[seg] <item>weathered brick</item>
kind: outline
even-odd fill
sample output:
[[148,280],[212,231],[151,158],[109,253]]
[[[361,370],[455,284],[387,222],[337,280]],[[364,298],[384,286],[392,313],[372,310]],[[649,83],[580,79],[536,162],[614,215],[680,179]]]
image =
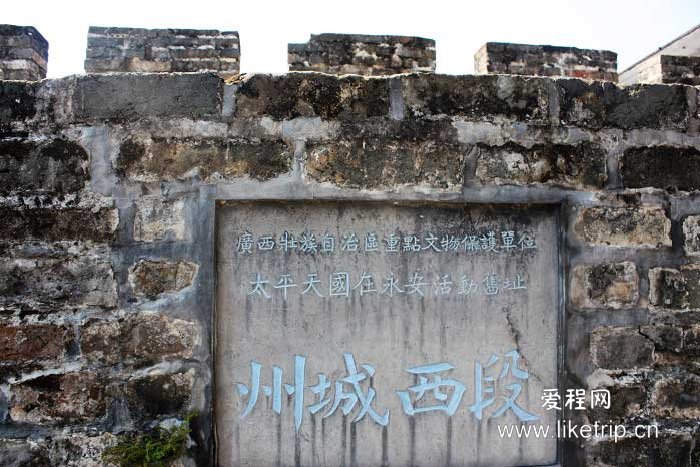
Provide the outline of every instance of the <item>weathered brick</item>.
[[418,117],[425,115],[433,116],[444,115],[491,121],[495,119],[508,119],[543,124],[549,124],[549,108],[550,90],[547,79],[541,78],[503,75],[459,76],[416,74],[402,77],[405,106],[411,115]]
[[27,303],[39,307],[53,307],[62,305],[73,306],[93,306],[114,307],[117,302],[117,285],[109,259],[92,255],[84,257],[48,258],[27,258],[0,259],[0,304],[7,305]]
[[4,130],[5,126],[14,121],[23,121],[34,117],[36,110],[36,95],[37,83],[33,82],[22,82],[0,81],[0,130]]
[[45,466],[52,465],[46,443],[31,439],[0,439],[0,458],[4,467],[22,467]]
[[652,325],[648,326],[640,326],[640,333],[652,341],[656,351],[668,352],[672,352],[676,353],[680,352],[683,346],[683,330],[680,326],[658,325]]
[[700,151],[691,147],[657,146],[635,147],[627,149],[624,153],[621,161],[620,172],[624,186],[630,188],[654,187],[671,191],[694,191],[700,189]]
[[587,82],[571,79],[557,79],[555,84],[559,90],[561,118],[563,123],[596,129],[607,127],[626,129],[646,128],[663,129],[686,130],[691,116],[690,99],[694,91],[689,87],[640,84],[621,88],[611,83]]
[[639,297],[639,280],[634,263],[628,262],[597,265],[581,265],[574,268],[572,276],[571,293],[573,303],[579,308],[609,308],[618,309],[635,305]]
[[617,423],[623,422],[629,418],[638,417],[642,415],[648,403],[648,390],[642,382],[632,382],[630,383],[612,384],[598,389],[607,389],[610,393],[610,408],[607,409],[601,406],[588,410],[588,414],[591,419],[603,423],[610,423],[610,421]]
[[151,419],[163,416],[171,416],[180,415],[188,409],[192,396],[192,388],[194,380],[194,376],[192,372],[184,373],[150,375],[145,377],[131,380],[128,385],[126,394],[127,402],[132,417],[139,418]]
[[651,432],[651,436],[639,437],[629,436],[616,440],[611,438],[588,444],[586,451],[586,465],[605,467],[610,466],[644,466],[685,467],[698,465],[691,462],[695,444],[691,433],[669,433],[660,431],[658,438]]
[[460,187],[464,178],[464,163],[466,150],[458,144],[433,141],[406,141],[374,137],[365,139],[349,139],[330,143],[310,143],[307,148],[308,157],[305,167],[309,177],[321,182],[331,182],[338,185],[351,187],[374,188],[411,184],[426,185],[437,188],[451,188]]
[[641,334],[636,327],[604,327],[593,330],[590,336],[590,351],[593,364],[598,368],[612,370],[642,368],[651,366],[654,348],[653,342]]
[[220,109],[223,81],[213,73],[199,74],[129,74],[89,75],[78,78],[72,101],[73,111],[77,119],[125,119],[156,116],[200,118],[218,115]]
[[277,120],[291,119],[297,117],[320,117],[324,119],[360,119],[379,116],[387,116],[389,111],[389,81],[385,79],[370,79],[357,76],[344,76],[339,78],[319,73],[291,73],[283,76],[255,75],[247,77],[241,84],[236,93],[236,117],[259,117],[267,115]]
[[696,265],[687,265],[678,269],[662,268],[654,268],[649,270],[649,282],[650,286],[649,297],[649,302],[656,307],[678,310],[700,309],[700,267]]
[[71,240],[92,240],[100,242],[108,242],[113,240],[118,223],[118,213],[117,209],[103,208],[94,211],[89,209],[79,208],[68,208],[62,209],[46,208],[17,209],[0,207],[0,218],[4,220],[0,225],[0,236],[4,241],[17,240],[44,240],[48,241]]
[[57,138],[40,143],[29,140],[19,140],[15,138],[0,140],[0,194],[7,194],[11,192],[36,191],[54,193],[63,193],[82,190],[88,178],[88,156],[86,152],[79,144],[65,139]]
[[531,147],[527,147],[514,143],[507,143],[501,146],[489,146],[479,143],[476,176],[481,182],[511,183],[522,185],[536,183],[541,183],[579,189],[591,188],[596,189],[602,188],[607,180],[605,152],[598,146],[590,143],[583,143],[576,145],[550,144],[536,144]]
[[700,256],[700,215],[692,215],[685,218],[682,225],[684,238],[684,245],[685,253],[690,256]]
[[136,295],[150,298],[154,298],[161,294],[169,292],[177,292],[191,285],[198,270],[198,265],[185,261],[163,261],[141,260],[130,269],[129,280]]
[[655,384],[652,392],[651,405],[654,415],[661,418],[669,417],[696,420],[700,418],[700,377],[692,374],[682,376],[662,379]]
[[91,320],[85,324],[81,331],[81,351],[90,361],[99,361],[109,364],[132,362],[137,365],[143,366],[170,358],[191,358],[195,346],[199,344],[199,336],[193,323],[177,319],[168,318],[163,315],[141,314],[128,316],[118,320]]
[[143,197],[136,204],[136,216],[134,219],[134,240],[138,242],[152,242],[164,240],[171,241],[184,240],[187,235],[187,227],[185,224],[185,204],[183,200],[166,201],[159,197]]
[[72,372],[74,373],[44,375],[27,381],[10,386],[10,417],[15,422],[22,422],[42,424],[68,424],[89,422],[104,416],[106,407],[104,380],[97,374],[93,372]]
[[154,138],[148,141],[129,139],[121,144],[118,158],[115,162],[115,168],[121,176],[143,181],[156,181],[181,179],[195,176],[206,181],[247,177],[262,180],[273,178],[290,170],[292,161],[292,150],[281,140],[217,139],[172,139]]
[[583,208],[579,210],[574,227],[576,234],[585,242],[591,245],[606,245],[616,247],[671,247],[670,233],[671,223],[662,208],[653,206],[618,208],[612,207],[599,207]]
[[52,361],[59,360],[64,356],[67,346],[71,340],[71,333],[67,326],[51,324],[36,324],[12,325],[2,324],[0,328],[0,368],[4,367],[7,372],[7,367],[18,366],[47,360]]
[[684,331],[683,340],[683,351],[688,357],[698,359],[696,358],[700,358],[700,324],[696,325],[693,325]]

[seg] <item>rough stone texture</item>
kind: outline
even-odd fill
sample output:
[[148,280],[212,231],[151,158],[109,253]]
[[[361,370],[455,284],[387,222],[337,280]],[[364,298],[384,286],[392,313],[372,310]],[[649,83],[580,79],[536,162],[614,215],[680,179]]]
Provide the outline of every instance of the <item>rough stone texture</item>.
[[640,438],[629,436],[615,441],[611,438],[600,441],[596,443],[592,443],[587,451],[586,465],[594,467],[617,466],[659,466],[682,467],[696,465],[698,458],[695,449],[697,438],[690,433],[671,432],[667,434],[663,434],[656,438]]
[[4,373],[15,366],[50,360],[57,360],[63,357],[68,345],[70,337],[70,330],[64,326],[48,324],[14,325],[0,324],[0,351],[3,357],[0,366],[3,370],[3,375],[0,379],[7,377],[10,373]]
[[0,193],[5,194],[16,192],[38,192],[61,193],[78,191],[83,188],[88,177],[88,155],[80,145],[72,141],[58,138],[45,141],[40,143],[12,138],[0,139]]
[[700,216],[696,215],[692,215],[685,218],[683,222],[684,248],[686,255],[693,256],[700,256]]
[[149,298],[154,298],[163,293],[179,291],[191,285],[198,270],[198,265],[184,261],[173,262],[167,261],[154,261],[144,260],[139,262],[131,268],[129,280],[132,285],[135,294]]
[[526,78],[507,76],[481,76],[409,75],[402,79],[404,103],[409,113],[417,117],[444,114],[474,120],[496,121],[503,119],[543,124],[549,120],[549,88],[546,80],[539,78]]
[[601,423],[608,423],[612,422],[619,423],[624,422],[625,420],[643,415],[647,404],[648,391],[642,381],[633,380],[632,382],[626,381],[622,383],[614,383],[598,389],[607,389],[611,395],[610,399],[611,405],[609,409],[598,407],[588,410],[587,413],[591,421],[597,421]]
[[0,207],[0,217],[3,221],[0,225],[0,237],[6,241],[14,239],[30,239],[51,241],[66,240],[91,240],[101,242],[109,242],[113,240],[118,223],[118,211],[110,208],[89,209],[81,208],[73,208],[57,209],[52,207],[19,209]]
[[583,143],[578,145],[542,144],[527,147],[512,143],[494,147],[480,145],[476,171],[476,176],[482,182],[525,184],[542,183],[573,188],[602,188],[607,180],[606,167],[606,154],[598,147],[589,143]]
[[605,327],[594,330],[590,336],[590,351],[592,361],[597,368],[609,370],[618,370],[651,367],[654,348],[653,342],[640,333],[636,327]]
[[677,269],[663,268],[654,268],[649,270],[649,282],[650,286],[649,295],[649,302],[653,305],[662,308],[681,310],[700,309],[700,267],[697,265],[689,265]]
[[199,336],[192,323],[177,319],[172,319],[162,315],[147,314],[145,315],[129,316],[116,320],[92,320],[85,324],[81,332],[81,351],[88,359],[109,364],[117,364],[121,362],[131,362],[139,366],[146,366],[168,358],[188,358],[193,354],[194,346],[198,344]]
[[121,72],[192,72],[213,71],[225,76],[237,75],[240,67],[240,48],[238,32],[232,31],[177,29],[145,29],[90,26],[89,30],[85,64],[85,72],[90,73]]
[[465,149],[456,144],[442,144],[431,141],[399,141],[383,138],[369,138],[365,140],[353,140],[314,144],[309,145],[306,169],[310,177],[321,182],[331,182],[340,186],[368,188],[377,188],[388,185],[424,184],[437,188],[448,188],[458,186],[462,184]]
[[104,383],[99,375],[91,372],[76,372],[72,373],[44,375],[21,383],[10,385],[10,418],[16,422],[27,422],[40,424],[63,423],[77,423],[89,421],[105,415],[106,404]]
[[620,87],[608,82],[593,82],[589,83],[579,80],[564,79],[556,81],[560,96],[560,109],[562,121],[580,126],[593,128],[612,127],[624,129],[646,128],[686,130],[692,115],[692,101],[695,97],[691,87],[679,86],[664,86],[643,84]]
[[334,34],[312,34],[308,43],[288,45],[288,62],[290,71],[312,71],[336,74],[382,75],[416,72],[433,72],[435,68],[435,41],[418,37],[400,36]]
[[192,396],[193,375],[192,372],[185,373],[151,375],[128,382],[127,394],[129,409],[134,416],[148,420],[162,416],[176,416],[186,411]]
[[635,305],[639,297],[639,280],[634,263],[626,262],[625,263],[605,264],[586,266],[582,265],[574,267],[571,288],[572,300],[575,306],[582,308],[607,308],[618,309]]
[[694,375],[690,375],[683,379],[671,378],[659,381],[654,387],[652,395],[652,405],[653,413],[658,417],[664,417],[681,418],[697,420],[700,416],[700,377]]
[[77,78],[71,106],[72,111],[76,119],[110,119],[123,120],[144,117],[160,116],[197,118],[212,115],[219,111],[221,100],[220,91],[223,83],[214,73],[201,74],[150,74],[142,76],[132,74],[126,75],[111,74],[103,75],[88,75]]
[[620,171],[624,186],[631,188],[655,187],[668,190],[693,191],[700,189],[700,150],[690,147],[651,146],[630,148],[625,151],[621,163]]
[[366,79],[355,76],[335,77],[321,74],[299,73],[293,73],[283,76],[255,75],[245,77],[237,90],[235,113],[236,117],[255,117],[268,116],[275,120],[283,120],[298,117],[319,117],[323,119],[363,120],[369,117],[386,116],[389,111],[389,82],[385,79]]
[[42,258],[34,259],[30,258],[0,259],[0,304],[9,305],[27,300],[36,306],[49,306],[56,307],[62,304],[69,306],[102,306],[110,309],[117,304],[117,287],[111,264],[105,258],[95,257],[69,257],[60,259]]
[[580,210],[574,224],[574,229],[577,235],[585,242],[592,245],[607,245],[615,247],[648,247],[653,248],[667,246],[671,246],[670,231],[671,223],[661,207],[647,206],[635,208],[631,207],[618,208],[608,207],[584,208]]
[[164,240],[171,241],[183,240],[186,235],[186,229],[184,213],[184,205],[183,201],[165,202],[158,197],[143,198],[137,202],[137,209],[133,229],[133,237],[135,241],[148,242],[160,241]]
[[0,80],[18,80],[37,81],[46,77],[48,56],[48,41],[32,26],[18,26],[3,24],[0,27]]
[[580,49],[573,47],[488,42],[477,51],[474,57],[474,68],[476,74],[510,74],[540,76],[562,76],[598,80],[617,81],[617,54],[611,51],[601,50]]
[[700,57],[696,56],[673,55],[657,54],[643,61],[621,74],[621,80],[624,84],[639,83],[652,83],[700,85]]
[[119,157],[115,164],[118,173],[124,176],[145,181],[170,180],[198,177],[206,181],[217,179],[229,179],[246,176],[260,180],[272,178],[288,171],[291,165],[292,153],[284,142],[277,140],[270,140],[234,138],[229,139],[173,140],[154,138],[145,142],[129,139],[121,143]]

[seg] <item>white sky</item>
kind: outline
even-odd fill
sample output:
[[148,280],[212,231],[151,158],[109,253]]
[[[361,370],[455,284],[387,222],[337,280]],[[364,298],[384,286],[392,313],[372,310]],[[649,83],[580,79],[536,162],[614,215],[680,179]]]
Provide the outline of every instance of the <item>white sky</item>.
[[284,1],[254,0],[191,0],[186,2],[154,0],[71,1],[49,0],[18,1],[4,0],[0,23],[35,26],[50,42],[48,77],[57,77],[83,72],[88,25],[111,26],[237,30],[241,39],[241,72],[286,72],[286,43],[305,42],[310,34],[323,32],[415,35],[435,39],[437,44],[437,72],[462,75],[473,71],[473,54],[484,42],[491,41],[559,45],[617,51],[619,71],[686,31],[700,22],[700,0],[635,1],[595,0],[580,1],[552,0],[511,1],[495,0],[466,1],[424,0],[383,1],[379,0],[290,0]]

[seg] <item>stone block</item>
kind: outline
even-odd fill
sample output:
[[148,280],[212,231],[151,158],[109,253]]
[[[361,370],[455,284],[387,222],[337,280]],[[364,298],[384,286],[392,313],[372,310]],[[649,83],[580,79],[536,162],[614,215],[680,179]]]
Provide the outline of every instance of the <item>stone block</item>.
[[482,183],[512,184],[523,185],[539,183],[578,189],[602,189],[607,180],[606,165],[606,154],[599,146],[589,143],[583,143],[576,145],[550,144],[536,144],[531,147],[527,147],[511,142],[499,146],[478,145],[476,176]]
[[267,75],[253,75],[245,78],[236,92],[236,107],[235,116],[240,117],[256,117],[269,116],[276,120],[284,120],[299,117],[319,117],[325,120],[335,119],[348,120],[363,120],[370,117],[389,116],[389,79],[371,79],[355,76],[336,77],[322,74],[310,73],[291,73],[286,75],[277,76]]
[[433,72],[435,68],[435,41],[418,37],[400,36],[378,36],[345,34],[312,34],[310,40],[303,44],[288,44],[288,61],[290,71],[312,71],[336,74],[389,75],[421,71],[426,72]]
[[651,128],[656,129],[687,130],[692,110],[689,104],[695,92],[692,88],[650,85],[637,85],[620,88],[612,83],[588,82],[572,79],[557,79],[554,83],[558,90],[560,105],[560,117],[563,123],[596,129],[607,127],[626,129]]
[[71,240],[91,240],[99,242],[110,242],[114,240],[117,226],[119,222],[117,209],[101,208],[94,210],[79,208],[44,208],[16,209],[4,207],[0,207],[0,218],[4,220],[0,225],[0,236],[4,241],[19,240],[43,240],[48,241]]
[[143,197],[136,204],[136,211],[133,228],[133,237],[135,241],[140,242],[169,241],[179,241],[187,238],[187,228],[185,222],[185,214],[184,212],[185,204],[183,200],[164,200],[159,197]]
[[602,327],[591,332],[590,339],[590,352],[592,361],[595,367],[608,370],[624,370],[651,367],[653,360],[654,345],[652,341],[640,333],[636,327]]
[[75,372],[63,374],[49,374],[41,376],[19,383],[10,386],[10,393],[9,410],[12,421],[21,423],[50,424],[68,424],[83,423],[93,421],[104,416],[106,409],[105,382],[101,376],[94,372]]
[[487,42],[475,55],[475,74],[510,74],[540,76],[564,76],[595,80],[617,81],[617,54],[613,52],[604,50],[579,49],[574,47]]
[[665,268],[654,268],[649,270],[649,301],[651,305],[661,308],[676,310],[683,310],[700,309],[700,267],[697,265],[687,265],[677,269]]
[[172,292],[177,292],[191,285],[198,271],[198,265],[187,261],[163,261],[143,260],[137,263],[130,269],[129,280],[136,295],[151,298],[155,298],[160,294]]
[[109,258],[94,255],[74,257],[70,256],[59,258],[0,258],[0,301],[3,305],[24,304],[42,307],[77,306],[98,306],[110,308],[117,305],[117,285]]
[[0,79],[36,81],[45,78],[48,58],[48,41],[32,26],[17,26],[4,24],[0,26]]
[[696,256],[700,256],[700,215],[692,215],[684,218],[682,225],[684,240],[684,248],[686,255],[695,257]]
[[628,262],[596,265],[581,265],[574,268],[572,276],[571,295],[573,304],[580,308],[608,308],[617,309],[634,306],[639,298],[639,279],[634,263]]
[[191,358],[195,346],[199,344],[199,335],[193,323],[156,314],[131,315],[115,320],[104,320],[96,319],[88,321],[81,330],[81,350],[88,360],[102,362],[107,364],[130,363],[140,366],[146,366],[166,359]]
[[[0,367],[7,371],[13,367],[45,361],[57,361],[62,358],[71,339],[71,332],[67,326],[51,324],[26,324],[22,325],[6,324],[0,324]],[[7,377],[7,372],[2,378]]]
[[665,432],[659,431],[659,436],[655,438],[653,430],[650,436],[640,437],[628,436],[621,439],[607,438],[594,443],[590,443],[586,449],[586,465],[598,467],[617,466],[667,466],[682,467],[696,465],[690,461],[694,450],[695,442],[691,433]]
[[37,83],[25,82],[20,82],[0,81],[0,131],[5,131],[4,127],[15,121],[24,121],[30,119],[36,115],[36,97]]
[[549,82],[544,78],[512,76],[459,76],[416,74],[401,77],[405,107],[411,115],[417,117],[443,115],[453,117],[459,117],[471,120],[494,121],[508,120],[543,125],[549,125],[549,107],[551,88]]
[[0,139],[0,194],[6,195],[10,193],[29,192],[67,193],[82,190],[89,177],[88,172],[89,157],[84,148],[75,142],[59,138],[42,141],[10,139]]
[[671,223],[662,208],[654,206],[631,207],[593,207],[581,208],[578,213],[574,225],[574,231],[581,240],[590,245],[605,245],[613,247],[634,248],[648,248],[671,247],[670,233]]
[[625,150],[621,161],[620,172],[624,186],[628,188],[640,188],[651,187],[663,189],[673,192],[680,191],[695,191],[700,189],[700,151],[691,147],[657,146],[635,147]]
[[345,139],[334,142],[308,144],[305,168],[309,177],[320,182],[330,182],[341,186],[374,189],[413,184],[445,189],[461,187],[464,179],[465,158],[467,150],[459,144],[426,140],[404,140],[372,137],[365,139]]
[[628,419],[641,416],[644,412],[648,404],[648,392],[643,382],[635,381],[631,382],[617,383],[595,389],[607,389],[610,393],[610,408],[606,409],[600,406],[593,409],[589,409],[587,413],[592,421],[609,424],[610,422],[621,423]]
[[33,439],[4,439],[0,438],[0,457],[4,467],[18,467],[47,466],[51,465],[49,454],[46,444]]
[[80,120],[104,119],[113,120],[122,120],[149,117],[169,117],[204,118],[219,115],[223,82],[217,75],[210,73],[199,74],[124,74],[90,75],[77,78],[76,85],[72,100],[72,106],[75,117]]
[[287,172],[291,169],[293,152],[282,140],[269,140],[234,138],[176,139],[153,138],[147,141],[128,139],[121,144],[115,167],[120,176],[142,181],[161,181],[199,177],[205,181],[228,180],[243,177],[248,177],[259,180],[266,180]]
[[187,411],[192,397],[192,388],[194,381],[193,371],[183,373],[150,375],[129,381],[126,394],[127,402],[132,417],[139,419],[153,419],[164,416],[178,416]]
[[696,420],[700,419],[700,376],[691,374],[680,376],[662,379],[655,383],[652,393],[651,402],[652,411],[655,416],[659,418],[674,418]]

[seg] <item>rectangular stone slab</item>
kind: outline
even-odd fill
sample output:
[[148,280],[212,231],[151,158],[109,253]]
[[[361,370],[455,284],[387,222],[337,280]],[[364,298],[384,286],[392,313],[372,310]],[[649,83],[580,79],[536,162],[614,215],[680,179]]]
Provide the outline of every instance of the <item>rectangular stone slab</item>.
[[560,288],[559,238],[556,210],[537,208],[341,202],[228,202],[217,206],[217,276],[215,362],[215,409],[218,461],[221,466],[300,465],[545,465],[557,462],[557,438],[509,438],[499,436],[498,426],[545,425],[554,433],[557,411],[542,409],[543,388],[558,388],[558,335]]

